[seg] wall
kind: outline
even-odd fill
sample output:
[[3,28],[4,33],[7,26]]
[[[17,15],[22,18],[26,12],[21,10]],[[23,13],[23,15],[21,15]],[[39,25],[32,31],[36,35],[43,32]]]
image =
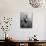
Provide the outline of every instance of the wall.
[[[29,39],[29,37],[32,37],[35,34],[37,35],[37,37],[39,40],[44,40],[45,39],[45,35],[46,33],[45,33],[45,22],[46,20],[45,20],[45,15],[46,15],[45,11],[46,12],[46,8],[43,7],[40,7],[40,8],[34,8],[29,5],[29,1],[28,0],[0,0],[0,19],[5,16],[7,17],[13,17],[13,22],[12,22],[12,25],[10,31],[7,32],[10,33],[12,36],[15,37],[17,40],[26,40]],[[33,28],[30,28],[30,29],[22,29],[20,28],[20,12],[26,12],[28,13],[31,14],[33,12]],[[2,35],[1,33],[5,34],[2,31],[0,31],[0,35]],[[3,38],[4,39],[4,37],[0,36],[0,39],[2,39]],[[45,34],[44,33],[45,33]]]

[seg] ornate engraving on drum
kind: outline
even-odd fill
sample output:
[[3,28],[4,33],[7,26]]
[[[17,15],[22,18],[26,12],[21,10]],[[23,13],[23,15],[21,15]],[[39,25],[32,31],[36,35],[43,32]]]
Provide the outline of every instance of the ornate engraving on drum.
[[43,2],[43,0],[29,0],[29,4],[33,6],[31,7],[37,8],[41,6]]

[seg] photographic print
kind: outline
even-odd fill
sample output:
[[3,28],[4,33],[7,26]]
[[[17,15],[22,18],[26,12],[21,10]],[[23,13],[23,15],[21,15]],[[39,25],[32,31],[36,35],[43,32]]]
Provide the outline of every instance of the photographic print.
[[32,23],[33,15],[32,14],[30,15],[26,14],[28,13],[22,12],[20,14],[20,27],[23,28],[32,28]]

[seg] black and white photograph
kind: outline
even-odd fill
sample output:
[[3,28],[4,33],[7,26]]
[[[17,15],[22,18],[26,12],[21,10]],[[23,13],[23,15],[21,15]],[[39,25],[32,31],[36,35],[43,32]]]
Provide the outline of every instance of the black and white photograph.
[[20,27],[23,28],[32,28],[32,27],[33,15],[31,14],[30,16],[28,13],[22,12],[20,14]]

